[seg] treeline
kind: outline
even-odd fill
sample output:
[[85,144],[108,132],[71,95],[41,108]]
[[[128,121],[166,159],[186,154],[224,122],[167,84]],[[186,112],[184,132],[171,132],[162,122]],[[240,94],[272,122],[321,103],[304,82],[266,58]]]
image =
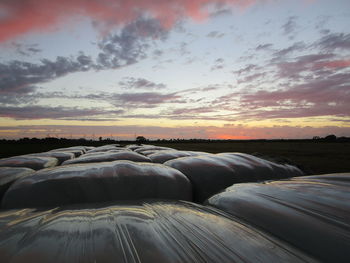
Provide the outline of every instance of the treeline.
[[111,144],[115,143],[120,144],[126,144],[141,143],[146,144],[157,143],[189,143],[230,142],[240,142],[244,141],[251,142],[281,142],[285,141],[290,142],[296,141],[325,142],[350,142],[350,137],[337,137],[334,135],[328,135],[324,137],[315,136],[311,139],[266,139],[244,140],[224,139],[226,140],[218,139],[178,139],[165,139],[149,140],[142,136],[138,136],[135,140],[118,140],[107,138],[103,138],[101,137],[97,140],[82,138],[77,139],[71,138],[57,138],[53,137],[41,138],[30,138],[26,137],[15,140],[4,139],[0,139],[0,143],[21,144],[38,144],[45,143],[50,144],[73,145],[81,145],[98,146],[106,144]]

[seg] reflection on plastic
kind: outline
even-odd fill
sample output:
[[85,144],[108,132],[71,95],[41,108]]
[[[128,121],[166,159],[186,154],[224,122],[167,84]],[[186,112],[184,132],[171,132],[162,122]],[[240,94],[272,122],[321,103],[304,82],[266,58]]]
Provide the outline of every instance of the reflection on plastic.
[[27,155],[23,155],[21,156],[17,156],[1,159],[0,160],[0,167],[23,167],[30,168],[35,170],[39,170],[42,169],[56,166],[58,164],[58,160],[56,158],[50,157],[33,156]]
[[210,154],[198,156],[186,157],[171,160],[164,163],[164,164],[179,170],[189,178],[193,185],[194,189],[194,200],[201,203],[211,196],[231,185],[235,183],[248,182],[271,179],[282,178],[286,178],[294,176],[299,176],[304,175],[302,171],[295,167],[290,165],[283,165],[270,162],[248,154],[236,153],[224,153],[220,154]]
[[2,202],[2,207],[7,208],[37,207],[46,206],[55,206],[67,204],[110,201],[115,200],[132,200],[148,198],[154,198],[178,200],[192,200],[192,187],[187,177],[180,172],[164,165],[148,163],[136,163],[129,161],[116,161],[112,162],[68,165],[42,170],[24,178],[18,180],[12,184],[4,196]]
[[19,167],[0,167],[0,199],[1,201],[2,197],[11,184],[18,179],[34,173],[35,171],[29,168]]
[[[163,163],[170,160],[182,157],[195,156],[201,155],[201,153],[199,151],[198,153],[189,151],[185,151],[167,150],[160,150],[162,151],[153,152],[152,154],[146,155],[155,163]],[[143,154],[146,152],[142,152]]]
[[46,152],[36,153],[28,155],[26,156],[34,156],[49,157],[53,157],[57,159],[58,160],[58,164],[56,165],[61,165],[64,161],[75,158],[75,157],[74,153],[70,152],[66,152],[62,151],[57,152],[49,151],[51,152]]
[[345,174],[336,174],[313,176],[297,177],[290,180],[276,181],[261,183],[238,184],[228,188],[223,192],[212,197],[208,200],[209,204],[240,218],[251,224],[256,226],[284,240],[308,253],[323,262],[350,262],[350,256],[350,177],[350,173]]
[[210,262],[214,263],[237,262],[314,262],[312,258],[274,238],[266,235],[233,219],[223,215],[219,212],[206,207],[187,203],[173,203],[158,202],[152,203],[104,206],[97,207],[92,205],[75,207],[60,208],[44,211],[28,209],[18,210],[12,210],[0,212],[0,257],[2,263],[15,262],[66,262],[148,262],[153,263],[184,262]]
[[103,162],[107,162],[119,160],[127,160],[137,162],[151,162],[151,160],[145,156],[142,155],[131,151],[122,151],[118,152],[94,152],[94,154],[92,154],[88,153],[75,159],[68,160],[64,162],[63,161],[63,165],[72,164],[84,163]]

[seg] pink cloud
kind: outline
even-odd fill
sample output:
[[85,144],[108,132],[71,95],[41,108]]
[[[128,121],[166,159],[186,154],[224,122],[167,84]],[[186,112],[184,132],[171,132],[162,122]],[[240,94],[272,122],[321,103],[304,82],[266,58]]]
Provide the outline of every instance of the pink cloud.
[[180,17],[188,17],[194,20],[199,21],[206,19],[209,14],[205,11],[205,7],[211,4],[224,4],[244,8],[260,0],[156,0],[141,0],[137,1],[133,0],[62,0],[58,1],[46,0],[5,0],[0,2],[0,41],[8,40],[17,36],[35,31],[46,31],[51,29],[56,25],[74,16],[79,15],[90,17],[92,20],[100,22],[104,25],[104,29],[111,27],[125,24],[135,19],[142,13],[147,13],[160,20],[165,28],[170,28]]

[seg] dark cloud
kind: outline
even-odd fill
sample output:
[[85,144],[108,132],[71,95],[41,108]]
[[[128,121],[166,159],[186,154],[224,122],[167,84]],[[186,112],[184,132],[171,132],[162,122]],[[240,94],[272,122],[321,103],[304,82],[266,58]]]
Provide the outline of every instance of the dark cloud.
[[265,43],[267,44],[262,44],[258,45],[255,49],[257,51],[263,51],[271,49],[273,46],[273,44],[269,43]]
[[156,83],[143,78],[135,78],[129,77],[131,78],[125,78],[124,80],[119,82],[119,84],[122,88],[127,89],[162,89],[166,88],[166,85],[162,83]]
[[290,16],[286,22],[286,23],[282,25],[282,29],[284,34],[287,35],[291,35],[289,34],[295,33],[295,31],[297,27],[296,21],[297,17],[295,16]]
[[325,36],[320,39],[315,45],[321,48],[322,49],[333,51],[336,49],[346,50],[350,50],[350,34],[338,33],[333,33]]
[[17,53],[23,56],[29,56],[34,55],[41,52],[42,51],[39,47],[38,49],[38,44],[24,44],[16,42],[11,42],[12,46],[13,46]]
[[214,61],[214,65],[211,67],[211,71],[215,70],[219,70],[224,68],[224,60],[223,58],[219,58]]
[[331,115],[336,116],[350,116],[350,106],[348,102],[350,99],[350,73],[340,73],[331,75],[321,79],[317,79],[301,84],[290,85],[288,88],[272,91],[261,90],[254,93],[241,95],[240,104],[242,108],[249,111],[244,112],[240,112],[240,115],[246,118],[263,118],[267,119],[272,118],[291,118],[300,117],[323,116]]
[[116,114],[118,115],[123,113],[123,110],[109,110],[94,108],[87,109],[83,109],[75,107],[58,107],[36,106],[26,106],[22,107],[6,106],[0,106],[0,117],[7,117],[17,119],[68,119],[74,119],[77,117],[93,116],[100,115]]
[[92,60],[87,56],[80,54],[77,58],[57,57],[55,61],[53,61],[46,59],[41,60],[41,64],[36,64],[17,60],[9,62],[8,64],[0,63],[0,94],[9,93],[17,94],[33,92],[35,89],[37,84],[46,82],[73,72],[84,71],[89,70],[92,66],[90,62]]
[[147,18],[140,18],[132,22],[124,27],[119,33],[106,36],[98,45],[101,51],[98,55],[97,61],[98,65],[98,68],[103,69],[117,68],[123,66],[133,64],[146,57],[145,51],[150,47],[146,40],[165,40],[169,32],[163,28],[158,20]]
[[113,69],[135,63],[139,60],[146,57],[145,51],[149,46],[148,41],[157,40],[164,40],[167,35],[167,31],[161,26],[158,20],[139,18],[124,27],[119,33],[106,36],[98,45],[101,51],[98,55],[96,62],[90,57],[81,52],[76,57],[66,57],[58,56],[56,60],[42,59],[40,63],[31,63],[23,61],[14,60],[7,63],[0,63],[0,94],[11,93],[16,94],[33,92],[38,84],[44,83],[66,75],[72,73],[91,70]]
[[278,76],[284,78],[292,78],[297,79],[300,77],[300,73],[307,71],[313,71],[315,63],[319,63],[318,62],[327,60],[335,57],[335,54],[328,53],[326,54],[313,54],[296,57],[293,61],[284,61],[276,64],[276,65],[278,69]]
[[278,59],[285,56],[297,51],[303,51],[306,47],[305,43],[300,41],[301,42],[297,42],[290,46],[286,48],[282,49],[279,50],[273,53],[273,56]]

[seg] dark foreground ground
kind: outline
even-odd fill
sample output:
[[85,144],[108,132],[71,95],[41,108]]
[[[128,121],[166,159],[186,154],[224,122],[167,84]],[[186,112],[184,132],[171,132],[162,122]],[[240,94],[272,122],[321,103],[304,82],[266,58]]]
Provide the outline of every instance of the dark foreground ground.
[[[350,142],[337,142],[311,141],[256,141],[202,142],[151,142],[148,144],[165,146],[181,150],[186,150],[203,151],[212,153],[229,152],[240,152],[259,155],[264,158],[271,159],[282,162],[286,161],[300,166],[307,172],[315,174],[346,172],[350,172]],[[50,142],[27,143],[25,142],[0,142],[0,158],[37,152],[42,152],[57,148],[78,145],[84,145],[97,146],[107,144],[109,142],[96,142],[86,141],[85,143],[69,142],[62,143]]]

